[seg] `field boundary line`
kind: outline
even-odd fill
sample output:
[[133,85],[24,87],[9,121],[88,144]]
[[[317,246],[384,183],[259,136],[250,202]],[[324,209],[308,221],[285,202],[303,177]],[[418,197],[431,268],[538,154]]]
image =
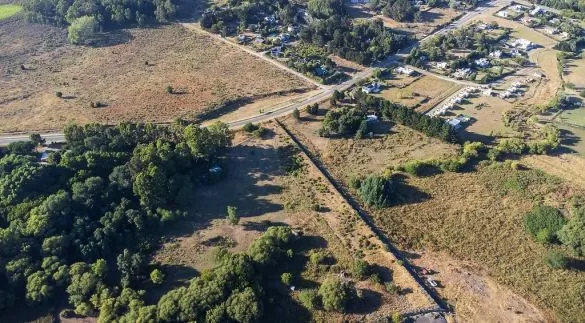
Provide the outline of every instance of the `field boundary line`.
[[330,173],[318,157],[313,154],[296,135],[291,132],[280,120],[275,119],[276,124],[280,126],[285,132],[308,158],[315,167],[332,186],[336,191],[344,200],[358,215],[370,230],[374,233],[376,237],[396,259],[402,261],[404,267],[431,303],[436,305],[432,307],[406,313],[405,316],[411,316],[429,313],[440,313],[449,312],[449,310],[443,303],[443,302],[433,290],[429,288],[417,274],[414,268],[406,258],[402,256],[400,252],[384,234],[373,222],[368,214]]

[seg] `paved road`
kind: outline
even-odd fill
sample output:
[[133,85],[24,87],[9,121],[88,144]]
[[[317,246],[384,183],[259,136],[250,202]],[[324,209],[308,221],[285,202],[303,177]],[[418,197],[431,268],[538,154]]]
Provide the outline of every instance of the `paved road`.
[[[418,45],[418,42],[398,51],[398,53],[390,56],[383,61],[376,64],[372,67],[367,68],[360,72],[353,75],[352,78],[340,84],[333,86],[325,86],[306,76],[293,70],[282,64],[248,48],[232,42],[222,37],[213,34],[209,34],[222,41],[239,48],[278,67],[298,76],[310,82],[319,86],[321,92],[300,102],[295,102],[273,110],[251,117],[239,120],[228,122],[226,123],[232,128],[238,128],[249,122],[256,123],[273,119],[290,113],[295,109],[301,109],[310,104],[321,102],[325,100],[332,95],[335,90],[343,91],[353,86],[360,80],[370,77],[375,68],[386,67],[398,62],[407,56],[411,49]],[[478,8],[467,13],[454,22],[442,29],[438,30],[420,41],[424,41],[435,35],[438,35],[460,27],[468,22],[478,15],[491,8],[508,4],[510,0],[491,0],[493,1],[482,2]],[[13,142],[26,140],[30,139],[27,133],[20,135],[10,135],[0,136],[0,146],[5,146]],[[63,133],[54,132],[40,135],[48,142],[64,142],[65,138]],[[466,85],[471,85],[467,82],[453,79],[448,77],[417,69],[420,73],[429,74],[450,81]],[[189,29],[202,30],[191,25],[187,24]]]

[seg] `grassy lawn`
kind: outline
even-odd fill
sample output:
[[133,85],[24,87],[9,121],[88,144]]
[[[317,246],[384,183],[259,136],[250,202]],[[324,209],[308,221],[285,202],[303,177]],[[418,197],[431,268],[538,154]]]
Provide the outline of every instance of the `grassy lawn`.
[[17,14],[22,11],[22,7],[18,5],[9,4],[5,5],[0,5],[0,20],[13,16]]

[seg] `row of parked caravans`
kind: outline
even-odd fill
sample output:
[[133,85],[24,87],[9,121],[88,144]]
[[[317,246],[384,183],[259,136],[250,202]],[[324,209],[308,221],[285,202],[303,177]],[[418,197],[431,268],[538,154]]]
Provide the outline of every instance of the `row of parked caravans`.
[[433,110],[428,116],[435,117],[446,114],[445,113],[449,110],[453,109],[456,104],[460,104],[463,100],[467,98],[471,95],[475,93],[481,92],[485,95],[491,95],[491,88],[484,88],[474,87],[470,86],[465,88],[454,97],[447,102],[443,104],[440,108]]

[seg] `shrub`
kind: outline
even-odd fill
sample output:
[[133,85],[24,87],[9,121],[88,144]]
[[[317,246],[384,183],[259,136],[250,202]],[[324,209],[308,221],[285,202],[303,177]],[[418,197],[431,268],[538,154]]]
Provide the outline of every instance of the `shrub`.
[[353,268],[353,272],[356,277],[360,279],[362,279],[367,276],[370,270],[370,266],[369,265],[365,260],[357,258],[354,262]]
[[346,282],[342,282],[338,277],[329,277],[324,280],[318,291],[318,293],[321,298],[324,310],[330,311],[345,312],[350,301],[356,298],[357,294],[355,287]]
[[369,206],[373,206],[377,208],[382,208],[386,207],[390,205],[390,199],[393,192],[393,188],[392,181],[388,178],[379,176],[371,175],[362,181],[361,185],[358,192],[361,198],[365,204]]
[[394,312],[391,317],[391,322],[394,323],[399,323],[403,322],[403,319],[400,313],[396,312]]
[[154,269],[150,274],[150,278],[153,283],[158,285],[163,283],[165,276],[163,272],[159,269]]
[[262,127],[260,127],[251,133],[253,137],[260,138],[262,137],[267,133],[267,129]]
[[318,306],[319,302],[319,297],[316,291],[317,290],[311,289],[300,290],[298,297],[303,306],[310,310],[314,309]]
[[174,90],[172,86],[171,85],[167,85],[169,86],[166,86],[165,91],[169,94],[173,94]]
[[324,263],[328,256],[327,252],[324,250],[312,250],[310,254],[309,259],[310,263],[314,265],[318,265]]
[[98,22],[96,18],[92,16],[83,16],[74,20],[68,28],[68,38],[69,42],[76,45],[80,45],[89,44],[92,42],[96,32],[98,28]]
[[385,288],[388,293],[393,294],[398,294],[400,291],[400,289],[397,285],[392,282],[389,282],[385,283]]
[[349,187],[353,189],[359,189],[361,185],[362,179],[358,177],[351,177],[349,181]]
[[369,130],[369,128],[367,120],[362,120],[355,134],[354,138],[358,140],[361,139],[362,139],[368,134]]
[[227,209],[227,214],[226,218],[230,224],[235,225],[237,225],[239,222],[239,218],[237,214],[237,207],[233,206],[228,206]]
[[62,92],[58,91],[55,93],[55,96],[58,98],[62,98],[63,94]]
[[585,98],[585,90],[584,90],[580,92],[580,96],[584,98]]
[[314,115],[318,114],[319,109],[319,105],[316,103],[312,105],[307,105],[306,110],[306,112],[312,115]]
[[566,256],[559,252],[555,251],[549,251],[547,254],[545,259],[547,263],[551,268],[556,269],[563,269],[567,268],[568,264],[568,260]]
[[424,168],[425,164],[422,162],[416,160],[412,160],[405,163],[396,168],[398,169],[396,170],[402,171],[415,176],[419,176]]
[[293,275],[290,273],[286,272],[281,275],[281,282],[286,285],[289,286],[292,284],[293,280]]
[[244,125],[242,129],[246,132],[250,133],[260,128],[256,125],[253,125],[255,124],[249,122]]
[[580,208],[576,213],[562,229],[558,233],[558,237],[561,242],[565,245],[572,249],[577,255],[581,256],[585,255],[585,208]]
[[524,221],[526,230],[541,243],[552,243],[556,238],[557,232],[562,228],[566,221],[560,212],[560,211],[552,207],[546,206],[537,206],[525,217]]
[[295,108],[292,113],[293,118],[299,120],[300,118],[300,112],[299,110]]

